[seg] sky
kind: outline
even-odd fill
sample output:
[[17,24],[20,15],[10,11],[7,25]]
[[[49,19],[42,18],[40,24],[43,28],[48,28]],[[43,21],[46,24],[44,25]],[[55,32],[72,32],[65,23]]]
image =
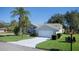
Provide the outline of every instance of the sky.
[[[29,19],[30,20],[32,24],[43,24],[47,22],[49,20],[47,19],[51,19],[49,18],[55,14],[59,13],[63,14],[67,12],[68,11],[74,10],[78,10],[79,12],[79,7],[25,7],[25,10],[28,10],[30,12]],[[16,17],[11,17],[12,14],[11,13],[12,10],[14,10],[14,7],[0,7],[0,21],[2,21],[3,23],[3,21],[7,23],[10,23],[13,19],[14,21],[14,19],[18,21],[18,18]]]

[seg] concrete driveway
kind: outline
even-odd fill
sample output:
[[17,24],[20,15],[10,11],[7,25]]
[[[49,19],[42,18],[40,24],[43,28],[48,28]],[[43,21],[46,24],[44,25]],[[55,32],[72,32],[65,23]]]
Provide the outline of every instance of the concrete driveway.
[[26,40],[28,39],[19,41],[13,42],[9,42],[11,43],[20,45],[30,47],[35,48],[37,44],[39,44],[41,42],[48,40],[49,38],[37,37],[30,39]]

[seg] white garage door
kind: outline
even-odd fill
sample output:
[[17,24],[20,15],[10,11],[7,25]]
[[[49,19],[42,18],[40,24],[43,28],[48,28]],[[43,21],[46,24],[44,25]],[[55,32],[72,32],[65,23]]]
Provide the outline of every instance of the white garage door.
[[38,36],[43,37],[51,37],[53,35],[53,31],[44,30],[40,30],[39,32],[38,30]]

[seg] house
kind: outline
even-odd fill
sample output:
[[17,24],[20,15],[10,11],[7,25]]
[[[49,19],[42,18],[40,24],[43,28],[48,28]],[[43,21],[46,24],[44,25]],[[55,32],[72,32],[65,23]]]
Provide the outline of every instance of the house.
[[0,33],[5,32],[7,32],[7,29],[5,28],[0,28]]
[[37,28],[36,29],[36,33],[37,33],[39,37],[52,37],[50,36],[55,35],[59,33],[63,33],[63,26],[62,25],[58,23],[53,23],[55,24],[46,24],[42,25]]

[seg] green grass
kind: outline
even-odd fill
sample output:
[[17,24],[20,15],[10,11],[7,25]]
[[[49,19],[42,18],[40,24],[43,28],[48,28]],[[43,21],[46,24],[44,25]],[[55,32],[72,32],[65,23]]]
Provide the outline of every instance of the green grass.
[[[54,40],[48,40],[39,44],[36,46],[37,48],[49,50],[50,49],[63,51],[70,51],[70,43],[65,42],[65,37],[69,36],[70,35],[63,34],[60,39]],[[76,37],[76,41],[77,42],[73,43],[73,48],[72,46],[73,51],[79,51],[79,34],[75,34],[72,36]]]
[[0,37],[0,41],[3,42],[1,41],[6,42],[10,42],[22,40],[32,38],[26,35],[23,35],[23,38],[21,35],[17,36],[13,35],[5,36],[7,35],[3,35],[1,36]]

